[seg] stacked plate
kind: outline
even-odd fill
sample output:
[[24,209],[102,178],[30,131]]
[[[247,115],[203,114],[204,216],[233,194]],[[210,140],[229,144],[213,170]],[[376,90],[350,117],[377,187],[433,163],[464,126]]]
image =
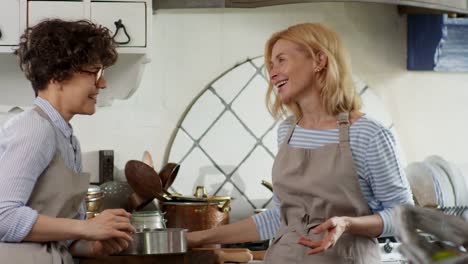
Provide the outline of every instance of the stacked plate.
[[459,206],[463,206],[468,205],[468,191],[464,177],[462,173],[459,168],[458,168],[453,164],[445,160],[439,156],[434,155],[427,158],[426,157],[426,161],[437,167],[442,171],[441,174],[445,174],[446,178],[450,185],[445,187],[445,190],[449,191],[450,187],[454,193],[454,205]]
[[465,184],[464,177],[460,170],[453,165],[442,158],[434,155],[427,158],[422,162],[414,162],[407,166],[406,171],[407,177],[411,187],[415,201],[419,206],[428,207],[445,206],[443,207],[468,205],[468,191]]
[[407,177],[409,183],[412,191],[415,203],[420,206],[425,207],[438,207],[436,206],[441,203],[440,197],[441,199],[440,189],[437,185],[438,182],[434,179],[432,174],[427,166],[422,162],[413,162],[408,165],[405,170]]

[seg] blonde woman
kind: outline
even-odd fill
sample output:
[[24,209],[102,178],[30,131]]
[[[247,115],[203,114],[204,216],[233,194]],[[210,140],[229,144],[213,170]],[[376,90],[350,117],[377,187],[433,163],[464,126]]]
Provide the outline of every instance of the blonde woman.
[[338,35],[322,25],[313,23],[295,25],[272,35],[266,44],[265,61],[270,80],[266,97],[269,110],[277,118],[288,113],[293,114],[280,124],[278,132],[279,149],[272,169],[276,208],[236,223],[209,230],[189,233],[187,237],[191,246],[209,243],[220,243],[224,244],[275,238],[265,257],[266,263],[380,263],[380,259],[376,237],[393,235],[392,208],[401,204],[413,204],[412,196],[395,147],[395,139],[389,130],[360,111],[361,103],[352,83],[347,56]]

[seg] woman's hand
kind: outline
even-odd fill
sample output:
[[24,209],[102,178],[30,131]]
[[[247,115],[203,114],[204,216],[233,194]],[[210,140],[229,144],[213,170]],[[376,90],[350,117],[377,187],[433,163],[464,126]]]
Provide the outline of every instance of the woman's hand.
[[99,241],[95,241],[79,240],[74,242],[70,248],[71,254],[76,257],[94,257],[105,256],[118,253],[122,251],[127,248],[129,244],[126,240],[122,239],[113,238],[106,240]]
[[[130,224],[130,220],[131,214],[122,209],[110,209],[104,211],[94,218],[88,219],[90,220],[83,221],[82,232],[82,239],[94,241],[116,240],[123,240],[129,242],[133,240],[130,235],[136,231],[134,227]],[[105,246],[116,245],[120,243],[108,242],[111,244]]]
[[201,246],[203,242],[202,243],[203,238],[202,237],[203,231],[196,231],[194,232],[190,232],[186,233],[187,244],[189,248],[192,248]]
[[94,256],[105,256],[115,254],[120,252],[128,248],[129,244],[126,240],[122,239],[114,238],[115,239],[111,239],[99,241],[94,241],[92,242],[91,251],[91,255]]
[[324,251],[334,246],[343,233],[347,231],[350,225],[350,222],[347,217],[332,217],[323,223],[315,227],[312,231],[315,234],[319,234],[326,231],[326,233],[322,240],[318,241],[311,241],[310,239],[303,237],[300,238],[298,242],[300,244],[311,248],[311,250],[306,254],[310,255],[319,253]]

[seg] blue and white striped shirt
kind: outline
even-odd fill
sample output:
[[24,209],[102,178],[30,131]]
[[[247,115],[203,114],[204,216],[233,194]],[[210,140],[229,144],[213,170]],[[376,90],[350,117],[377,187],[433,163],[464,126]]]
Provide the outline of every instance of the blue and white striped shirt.
[[[38,212],[26,205],[29,199],[38,178],[48,166],[57,150],[59,150],[67,167],[75,172],[81,172],[82,166],[80,145],[73,133],[72,128],[49,102],[37,96],[34,103],[44,111],[52,121],[53,125],[32,109],[26,111],[15,116],[8,120],[0,130],[0,241],[7,242],[20,242],[28,235],[38,216]],[[85,207],[83,203],[75,219],[85,219]]]
[[[349,134],[350,138],[350,145],[362,192],[372,212],[380,215],[383,220],[383,233],[379,236],[393,236],[395,229],[392,217],[392,208],[401,204],[413,204],[412,194],[400,161],[395,139],[391,131],[376,121],[365,115],[350,126]],[[333,129],[318,130],[312,129],[306,129],[296,125],[295,129],[289,143],[292,147],[315,149],[327,144],[339,143],[339,129]],[[269,239],[275,235],[280,226],[280,201],[274,196],[275,208],[254,216],[253,218],[257,226],[257,230],[262,240]],[[288,119],[281,123],[278,129],[278,145],[283,142],[291,125]]]

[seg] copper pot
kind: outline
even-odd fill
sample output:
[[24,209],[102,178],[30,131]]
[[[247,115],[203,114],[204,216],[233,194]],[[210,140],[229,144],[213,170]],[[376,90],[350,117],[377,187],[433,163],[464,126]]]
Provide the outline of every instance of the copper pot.
[[198,185],[196,195],[199,190],[203,190],[203,197],[182,197],[178,197],[178,199],[172,199],[172,201],[162,203],[162,210],[166,212],[167,227],[172,228],[184,228],[190,231],[195,231],[209,229],[217,226],[224,225],[229,223],[230,197],[219,197],[217,196],[207,197],[203,187]]

